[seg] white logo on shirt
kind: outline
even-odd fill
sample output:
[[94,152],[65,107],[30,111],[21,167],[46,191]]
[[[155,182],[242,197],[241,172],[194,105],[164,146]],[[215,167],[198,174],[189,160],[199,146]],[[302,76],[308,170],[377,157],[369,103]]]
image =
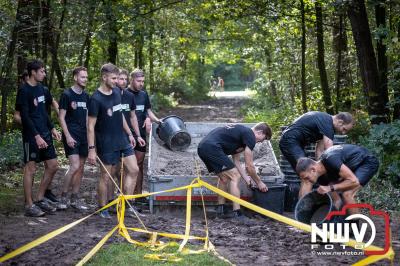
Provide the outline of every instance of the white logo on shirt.
[[77,102],[77,107],[80,107],[86,109],[87,105],[86,107],[86,102]]
[[136,111],[144,111],[144,105],[137,105],[136,107]]
[[121,104],[122,109],[125,111],[130,111],[130,107],[129,104]]
[[36,99],[38,99],[38,103],[43,102],[45,103],[45,96],[43,95],[41,96],[40,96]]
[[120,104],[113,106],[112,112],[113,111],[114,112],[122,110],[121,109],[121,104]]

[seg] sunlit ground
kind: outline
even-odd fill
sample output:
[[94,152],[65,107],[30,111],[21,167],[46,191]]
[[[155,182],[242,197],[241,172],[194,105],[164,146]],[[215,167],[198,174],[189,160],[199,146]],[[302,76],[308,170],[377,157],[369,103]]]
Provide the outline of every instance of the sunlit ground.
[[255,91],[247,90],[243,90],[245,91],[222,91],[224,92],[216,91],[211,91],[209,92],[209,96],[214,96],[218,98],[240,98],[240,97],[244,98],[248,98],[255,94]]

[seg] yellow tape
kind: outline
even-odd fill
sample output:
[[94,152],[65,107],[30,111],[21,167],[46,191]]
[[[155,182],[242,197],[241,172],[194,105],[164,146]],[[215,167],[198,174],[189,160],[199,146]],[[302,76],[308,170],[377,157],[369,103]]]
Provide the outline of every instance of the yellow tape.
[[104,244],[112,235],[116,230],[117,228],[118,230],[118,225],[117,225],[99,241],[93,249],[77,264],[77,266],[81,266],[87,262]]
[[91,214],[74,222],[73,222],[53,231],[35,240],[30,242],[19,248],[1,257],[0,258],[0,262],[4,262],[33,248],[45,242],[66,231],[70,229],[88,218],[104,209],[105,209],[113,205],[118,201],[116,199],[105,206]]
[[176,254],[172,253],[164,253],[160,254],[146,254],[144,257],[144,258],[154,260],[160,261],[175,262],[179,262],[183,259],[177,257]]

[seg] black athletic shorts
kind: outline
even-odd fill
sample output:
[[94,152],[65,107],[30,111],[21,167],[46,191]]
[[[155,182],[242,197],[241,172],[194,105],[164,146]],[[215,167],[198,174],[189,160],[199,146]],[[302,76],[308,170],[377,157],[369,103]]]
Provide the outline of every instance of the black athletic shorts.
[[121,157],[127,157],[133,155],[134,155],[135,152],[132,146],[130,144],[129,147],[125,149],[108,153],[100,154],[99,152],[98,156],[103,163],[103,164],[108,165],[114,165],[118,163],[119,163]]
[[57,158],[57,157],[53,143],[52,139],[48,139],[50,140],[46,140],[48,147],[44,149],[39,149],[37,145],[35,140],[24,140],[23,146],[24,154],[24,163],[26,163],[30,161],[33,161],[37,163]]
[[[370,155],[365,158],[364,159],[360,165],[354,172],[355,175],[359,181],[359,183],[364,187],[377,172],[379,167],[379,163],[378,159],[374,156]],[[337,181],[335,182],[331,181],[327,175],[326,175],[319,177],[317,183],[320,185],[326,186],[330,184],[331,183],[338,183]]]
[[147,136],[146,130],[141,128],[140,131],[141,136],[146,142],[146,144],[144,146],[140,146],[137,140],[137,137],[135,137],[136,144],[134,148],[135,151],[141,152],[145,153],[146,151],[147,143],[146,135]]
[[285,134],[284,133],[279,142],[279,147],[282,153],[289,162],[291,165],[294,171],[295,171],[298,159],[302,157],[306,157],[306,152],[305,154],[304,147],[294,138],[289,136],[285,136]]
[[76,142],[75,146],[72,148],[68,145],[65,137],[63,133],[62,138],[62,140],[64,147],[66,157],[68,158],[68,156],[73,155],[78,155],[81,157],[87,157],[88,155],[88,143],[86,142],[84,143],[80,142],[78,138],[74,138]]
[[199,156],[206,166],[209,172],[213,172],[216,174],[218,174],[224,171],[226,171],[234,168],[235,166],[233,162],[223,151],[220,147],[212,145],[203,144],[198,147],[198,154]]

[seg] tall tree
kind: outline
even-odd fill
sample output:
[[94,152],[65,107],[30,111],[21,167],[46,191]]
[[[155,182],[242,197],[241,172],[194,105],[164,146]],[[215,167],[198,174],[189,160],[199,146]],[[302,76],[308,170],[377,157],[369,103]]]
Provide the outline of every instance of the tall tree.
[[389,112],[385,96],[387,92],[382,91],[379,81],[379,76],[374,49],[372,43],[371,33],[370,29],[364,0],[351,0],[349,4],[347,12],[351,25],[356,48],[361,75],[364,87],[367,89],[368,97],[368,112],[370,117],[371,123],[376,124],[381,122],[386,123],[389,119]]
[[118,37],[119,33],[118,32],[117,17],[115,13],[113,1],[108,0],[104,0],[103,3],[104,3],[105,13],[107,21],[108,45],[107,52],[108,50],[108,61],[114,64],[116,64],[118,52]]
[[325,109],[329,114],[333,114],[333,107],[331,99],[331,95],[328,82],[325,63],[325,58],[324,60],[325,55],[323,33],[323,19],[322,8],[321,4],[318,0],[315,2],[316,20],[316,25],[317,47],[317,59],[320,78],[324,104],[325,105]]

